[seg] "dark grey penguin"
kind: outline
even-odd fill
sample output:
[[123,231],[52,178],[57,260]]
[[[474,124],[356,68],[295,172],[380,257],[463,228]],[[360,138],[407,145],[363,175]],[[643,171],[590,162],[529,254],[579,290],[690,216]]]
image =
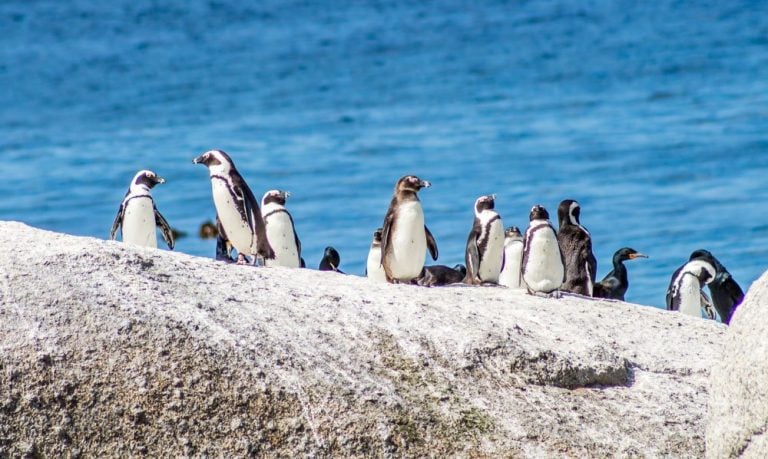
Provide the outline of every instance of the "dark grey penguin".
[[322,258],[318,268],[321,271],[332,271],[344,274],[339,268],[340,262],[340,255],[338,251],[332,246],[325,247],[323,258]]
[[464,265],[458,264],[452,268],[444,265],[439,265],[425,266],[421,274],[414,282],[418,285],[428,287],[443,286],[452,284],[461,283],[466,277],[467,271]]
[[593,286],[596,278],[597,262],[592,250],[591,236],[587,229],[580,224],[580,204],[574,200],[568,199],[562,201],[558,208],[559,231],[557,235],[563,257],[565,261],[565,280],[560,290],[593,297]]
[[599,282],[594,285],[593,297],[619,300],[624,301],[626,292],[629,286],[627,270],[623,263],[624,261],[631,260],[638,258],[648,258],[647,255],[642,254],[631,248],[626,247],[616,251],[613,257],[613,270],[609,273]]
[[725,267],[708,250],[700,249],[692,253],[689,260],[701,259],[710,262],[716,269],[716,275],[714,280],[708,284],[714,308],[715,308],[723,323],[729,324],[734,312],[744,299],[744,292]]
[[424,213],[417,194],[420,189],[432,186],[429,182],[422,180],[418,176],[409,175],[400,178],[396,184],[392,200],[387,211],[382,228],[381,261],[388,282],[402,282],[409,283],[420,275],[424,266],[425,253],[428,248],[434,261],[438,258],[438,251],[436,241],[424,222]]

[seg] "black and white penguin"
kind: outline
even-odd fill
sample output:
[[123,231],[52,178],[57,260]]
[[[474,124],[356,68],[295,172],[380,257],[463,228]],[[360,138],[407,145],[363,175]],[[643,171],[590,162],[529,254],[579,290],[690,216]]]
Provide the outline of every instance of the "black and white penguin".
[[243,262],[245,256],[254,256],[253,264],[257,263],[255,258],[274,259],[276,254],[270,245],[266,234],[264,222],[256,199],[253,193],[237,170],[229,155],[220,150],[210,150],[195,158],[192,163],[206,165],[210,175],[213,199],[219,220],[228,240],[239,253],[238,258],[239,262]]
[[434,238],[424,222],[424,213],[417,194],[420,189],[431,186],[430,183],[412,175],[408,175],[399,179],[395,187],[394,194],[386,214],[382,228],[381,263],[388,281],[409,283],[420,275],[424,265],[427,248],[435,261],[438,257],[438,249]]
[[150,191],[155,185],[165,183],[164,179],[150,170],[141,170],[133,177],[128,190],[120,206],[110,232],[110,239],[114,241],[118,228],[122,228],[122,238],[123,242],[136,245],[157,248],[157,243],[156,231],[158,226],[170,250],[174,248],[174,239],[170,225],[158,210],[155,204]]
[[700,249],[692,253],[689,260],[701,259],[710,262],[716,269],[716,275],[714,280],[708,284],[714,308],[715,308],[723,323],[729,324],[733,314],[744,298],[744,292],[725,267],[708,250]]
[[627,269],[622,262],[639,258],[648,258],[648,256],[638,252],[631,248],[626,247],[616,251],[613,257],[613,270],[608,274],[599,282],[594,285],[593,297],[619,300],[624,301],[626,292],[629,286]]
[[386,282],[386,276],[381,261],[381,250],[382,228],[378,228],[374,232],[367,259],[366,268],[366,276],[374,281]]
[[501,271],[504,253],[504,227],[500,216],[495,210],[495,195],[485,195],[476,199],[474,206],[474,219],[473,226],[468,236],[465,251],[465,259],[467,274],[465,282],[469,284],[498,283],[499,275]]
[[323,258],[322,258],[318,268],[321,271],[332,271],[344,274],[344,272],[339,269],[340,261],[340,255],[338,251],[332,246],[325,247]]
[[295,229],[294,223],[291,215],[285,207],[286,201],[291,193],[281,190],[270,190],[265,193],[262,199],[261,210],[266,229],[267,238],[275,253],[275,258],[271,260],[266,260],[266,266],[281,266],[294,268],[303,267],[301,255],[301,243]]
[[712,303],[702,290],[705,285],[710,283],[716,278],[716,269],[714,265],[707,261],[700,259],[694,259],[676,270],[671,279],[666,296],[666,304],[667,310],[678,311],[682,313],[696,317],[701,317],[703,311],[707,318],[714,319],[715,313]]
[[565,261],[565,279],[561,290],[587,296],[593,296],[593,286],[596,278],[597,262],[592,250],[591,236],[588,230],[580,224],[580,204],[574,200],[568,199],[562,201],[558,208],[559,231],[557,235],[563,257]]
[[504,248],[504,258],[501,272],[499,278],[499,284],[511,288],[521,288],[521,272],[523,249],[523,237],[518,227],[513,226],[506,229],[505,233]]
[[431,287],[442,286],[459,283],[463,282],[467,275],[467,271],[465,265],[457,264],[453,268],[443,265],[439,265],[425,266],[420,276],[413,282],[420,286]]
[[556,232],[549,220],[549,214],[543,206],[537,205],[530,210],[530,224],[525,234],[522,264],[522,279],[529,293],[547,296],[550,295],[559,296],[559,290],[563,282],[565,273],[563,256],[561,254]]

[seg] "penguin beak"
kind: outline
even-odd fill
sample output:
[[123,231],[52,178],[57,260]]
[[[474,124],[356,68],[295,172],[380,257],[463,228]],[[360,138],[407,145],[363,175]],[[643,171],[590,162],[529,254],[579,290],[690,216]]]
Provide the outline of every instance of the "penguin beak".
[[193,164],[204,164],[205,158],[205,154],[203,154],[193,159]]
[[427,188],[431,187],[431,183],[429,181],[421,180],[420,181],[419,185],[423,188]]
[[283,191],[282,194],[284,199],[286,199],[290,197],[291,195],[292,194],[288,191]]
[[166,180],[163,178],[159,176],[156,176],[155,181],[157,184],[161,184],[165,183]]
[[643,258],[650,258],[646,255],[641,253],[633,253],[635,254],[630,254],[629,257],[630,259]]

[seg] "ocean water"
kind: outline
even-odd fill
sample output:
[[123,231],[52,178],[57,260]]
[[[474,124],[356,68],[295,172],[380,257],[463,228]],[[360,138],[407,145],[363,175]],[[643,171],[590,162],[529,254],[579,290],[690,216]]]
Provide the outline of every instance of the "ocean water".
[[529,207],[540,202],[555,216],[558,202],[569,197],[582,202],[582,222],[592,233],[600,278],[609,271],[613,252],[626,245],[650,255],[650,259],[630,262],[629,301],[661,307],[670,275],[697,248],[710,249],[746,289],[768,266],[768,3],[762,2],[673,1],[643,2],[458,1],[388,2],[223,1],[51,1],[3,0],[0,7],[0,218],[73,234],[105,238],[130,180],[138,169],[151,168],[168,180],[153,191],[158,207],[173,226],[191,234],[177,243],[177,251],[213,257],[215,243],[196,238],[197,226],[214,216],[207,171],[191,162],[197,154],[216,147],[229,152],[257,196],[274,187],[292,191],[289,202],[309,266],[316,266],[326,245],[338,248],[345,271],[362,275],[372,231],[381,224],[397,178],[414,173],[434,184],[421,194],[427,222],[437,240],[442,264],[461,263],[475,197],[494,192],[505,224],[526,227]]

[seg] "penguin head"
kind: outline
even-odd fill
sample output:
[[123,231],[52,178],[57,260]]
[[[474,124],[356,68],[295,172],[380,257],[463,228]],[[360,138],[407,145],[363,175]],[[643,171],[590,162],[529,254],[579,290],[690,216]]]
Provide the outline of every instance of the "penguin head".
[[149,189],[153,188],[155,185],[165,183],[165,179],[159,176],[154,172],[150,170],[141,170],[135,175],[131,184],[131,188],[138,187]]
[[430,187],[431,183],[427,181],[423,180],[418,177],[414,175],[408,175],[399,179],[396,185],[395,190],[396,193],[407,191],[417,193],[420,189]]
[[547,210],[543,206],[539,205],[535,205],[531,210],[529,217],[530,221],[539,220],[549,220],[549,214]]
[[648,256],[628,247],[625,247],[618,250],[614,255],[614,259],[619,259],[617,260],[623,261],[630,260],[638,258],[648,258]]
[[211,169],[215,169],[222,173],[227,173],[230,169],[234,169],[234,164],[228,154],[221,150],[209,150],[193,159],[193,164],[202,164]]
[[565,222],[574,225],[580,225],[580,205],[577,201],[570,199],[566,199],[561,202],[558,208],[558,217],[559,225],[562,227]]
[[383,229],[382,228],[378,228],[374,231],[373,236],[373,243],[375,243],[380,244],[382,239],[382,233]]
[[274,189],[275,190],[270,190],[265,193],[262,199],[262,207],[266,205],[271,203],[275,203],[285,207],[286,200],[290,197],[290,192],[287,191]]
[[696,259],[687,263],[684,268],[684,271],[692,274],[697,277],[702,284],[709,284],[714,280],[717,273],[714,265],[707,261],[700,259]]
[[488,195],[480,196],[475,202],[475,213],[479,214],[485,210],[494,210],[495,204],[496,194]]
[[453,269],[456,271],[462,276],[466,276],[467,271],[465,266],[462,264],[458,264],[453,267]]
[[515,237],[518,238],[522,238],[522,234],[519,228],[515,226],[509,226],[505,231],[505,237],[511,238]]

